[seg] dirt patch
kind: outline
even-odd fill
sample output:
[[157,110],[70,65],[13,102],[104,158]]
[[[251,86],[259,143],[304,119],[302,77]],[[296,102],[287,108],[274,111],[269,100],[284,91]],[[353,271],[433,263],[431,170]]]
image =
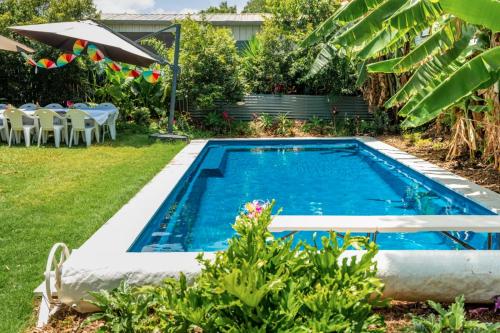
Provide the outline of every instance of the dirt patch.
[[88,316],[88,314],[81,314],[66,306],[63,306],[55,315],[51,317],[49,323],[44,327],[40,329],[36,328],[31,328],[26,331],[26,333],[92,333],[97,332],[99,328],[103,325],[98,322],[89,324],[87,327],[82,325],[85,320]]
[[[425,302],[414,302],[392,301],[389,308],[376,310],[376,312],[384,317],[387,327],[386,333],[397,333],[407,331],[411,326],[413,316],[427,316],[436,313]],[[489,304],[485,305],[469,304],[465,306],[467,319],[483,322],[493,323],[500,322],[500,313],[495,314],[493,310],[493,305]],[[441,304],[447,308],[450,304]]]
[[[411,327],[412,316],[425,316],[435,313],[425,302],[414,302],[392,301],[388,308],[375,310],[375,312],[383,316],[387,326],[386,333],[396,333],[403,332]],[[31,329],[26,331],[26,333],[94,333],[101,327],[101,323],[93,323],[88,326],[83,327],[82,324],[88,315],[80,314],[68,307],[65,307],[52,317],[48,325],[42,329]],[[492,304],[482,305],[466,304],[467,318],[484,322],[500,322],[500,313],[494,314]],[[442,306],[448,306],[446,303]]]
[[381,136],[376,138],[388,144],[415,156],[433,163],[458,175],[468,179],[481,186],[496,192],[500,194],[500,173],[490,165],[487,165],[478,160],[472,161],[468,159],[459,159],[447,161],[446,157],[448,150],[448,143],[446,139],[432,139],[412,141],[399,136]]

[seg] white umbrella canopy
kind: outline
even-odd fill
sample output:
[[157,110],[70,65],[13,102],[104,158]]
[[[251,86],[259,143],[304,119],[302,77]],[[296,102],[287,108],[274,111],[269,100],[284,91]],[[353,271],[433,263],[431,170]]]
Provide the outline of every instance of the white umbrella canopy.
[[161,63],[165,63],[165,61],[153,53],[125,37],[98,23],[87,19],[86,21],[66,22],[31,25],[9,27],[14,31],[27,37],[65,51],[72,52],[74,44],[76,40],[85,40],[92,44],[95,44],[102,53],[107,57],[115,61],[146,67],[156,62]]
[[2,50],[14,52],[23,52],[32,53],[35,51],[34,50],[27,46],[23,44],[10,39],[3,36],[0,36],[0,50]]

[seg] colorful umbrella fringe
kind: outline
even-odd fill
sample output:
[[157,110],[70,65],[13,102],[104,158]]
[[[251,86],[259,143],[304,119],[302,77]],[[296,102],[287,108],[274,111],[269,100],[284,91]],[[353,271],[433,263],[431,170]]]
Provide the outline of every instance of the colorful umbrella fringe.
[[123,66],[106,57],[103,52],[98,49],[96,45],[90,44],[84,40],[77,40],[73,46],[73,53],[67,53],[61,54],[55,62],[46,58],[36,61],[24,52],[21,52],[21,54],[28,64],[38,69],[38,68],[49,69],[60,68],[72,62],[83,53],[84,50],[87,49],[87,54],[91,60],[97,63],[104,62],[112,71],[119,73],[128,78],[136,79],[142,77],[147,83],[156,84],[159,80],[162,73],[157,70],[141,69],[136,67],[134,68]]

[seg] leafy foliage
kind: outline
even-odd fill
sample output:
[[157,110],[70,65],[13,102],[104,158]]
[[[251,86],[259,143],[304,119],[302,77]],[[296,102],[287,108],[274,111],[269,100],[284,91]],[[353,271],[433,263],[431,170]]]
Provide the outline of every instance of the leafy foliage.
[[309,49],[301,49],[296,47],[302,39],[325,19],[334,12],[338,5],[336,1],[320,0],[288,0],[284,1],[267,1],[267,9],[273,14],[266,21],[262,29],[248,45],[243,54],[243,73],[252,92],[260,93],[335,94],[353,94],[355,80],[354,69],[350,61],[339,54],[334,54],[329,57],[328,65],[323,68],[314,76],[309,75],[309,69],[320,46]]
[[190,19],[182,20],[182,32],[180,64],[182,69],[179,84],[179,94],[200,109],[213,109],[217,101],[232,102],[239,101],[243,95],[244,89],[243,81],[240,72],[240,63],[234,40],[229,29],[217,28],[205,22],[198,23]]
[[221,1],[221,3],[217,6],[211,6],[204,10],[199,11],[202,14],[206,14],[225,13],[237,13],[237,7],[235,6],[229,6],[227,1]]
[[[376,246],[365,238],[346,236],[340,244],[337,235],[333,233],[321,239],[321,248],[306,244],[292,245],[293,240],[275,238],[267,229],[272,219],[273,204],[260,210],[248,209],[238,217],[233,227],[239,235],[230,239],[228,250],[217,253],[213,261],[204,258],[201,254],[198,259],[203,269],[190,285],[183,274],[179,279],[169,279],[161,287],[131,287],[126,284],[111,292],[94,293],[95,303],[102,311],[92,316],[89,320],[104,320],[103,331],[118,332],[150,332],[155,330],[165,332],[317,332],[321,331],[340,332],[382,332],[384,327],[383,320],[372,312],[373,306],[382,304],[379,299],[383,286],[375,274],[376,268],[374,257],[377,252]],[[367,250],[363,255],[347,258],[344,252],[351,247],[363,247]]]
[[451,304],[448,309],[443,308],[440,304],[430,301],[428,303],[431,308],[437,312],[437,315],[431,315],[427,317],[413,317],[412,323],[412,327],[407,330],[408,332],[423,333],[433,333],[437,332],[450,333],[459,333],[463,332],[470,333],[482,332],[486,333],[491,332],[491,333],[496,332],[500,329],[500,323],[494,324],[485,323],[473,320],[467,320],[464,307],[464,297],[460,296],[455,299],[455,303]]
[[268,13],[270,10],[268,6],[267,5],[267,0],[249,0],[243,9],[242,13]]

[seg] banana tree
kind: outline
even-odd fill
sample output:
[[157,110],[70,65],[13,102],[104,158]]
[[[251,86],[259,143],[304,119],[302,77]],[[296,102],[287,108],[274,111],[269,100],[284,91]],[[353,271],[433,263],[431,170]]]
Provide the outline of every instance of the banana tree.
[[[500,31],[500,0],[353,0],[343,6],[305,39],[301,46],[306,47],[322,43],[323,47],[311,69],[311,74],[318,72],[327,64],[332,55],[342,50],[352,58],[364,61],[359,83],[370,73],[412,74],[411,78],[386,102],[385,107],[403,106],[399,113],[404,118],[403,127],[417,127],[435,119],[439,114],[473,95],[477,90],[487,88],[498,82],[500,75],[500,46],[490,48],[488,36]],[[383,57],[387,60],[379,61]]]

